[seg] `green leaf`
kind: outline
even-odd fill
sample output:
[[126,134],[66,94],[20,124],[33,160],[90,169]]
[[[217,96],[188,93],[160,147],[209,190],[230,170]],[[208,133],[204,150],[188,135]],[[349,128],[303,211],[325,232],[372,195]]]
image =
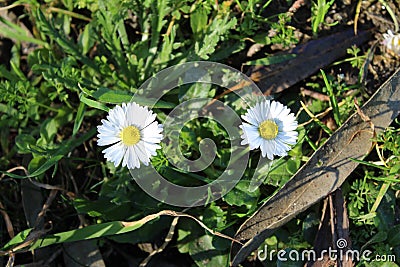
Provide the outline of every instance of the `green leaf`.
[[[146,98],[139,95],[135,95],[125,91],[116,90],[112,90],[104,87],[100,87],[97,91],[91,94],[95,99],[101,102],[115,104],[127,103],[133,101],[140,105],[147,106],[151,105],[155,102],[154,99]],[[173,108],[176,106],[175,104],[159,100],[156,104],[154,104],[153,108]]]
[[330,83],[327,78],[327,77],[324,71],[321,69],[320,71],[323,77],[324,82],[327,89],[328,94],[330,99],[331,106],[333,111],[334,118],[336,122],[337,125],[340,126],[342,125],[341,117],[340,115],[339,108],[336,97],[334,93]]
[[93,28],[91,23],[90,23],[86,25],[83,31],[80,35],[78,39],[78,43],[82,50],[82,54],[87,54],[89,51],[93,46],[95,42],[94,33]]
[[[33,159],[29,162],[28,167],[28,173],[32,173],[33,172],[39,168],[47,161],[45,156],[41,155],[36,155],[34,154],[38,154],[37,151],[35,151],[37,147],[33,147],[34,155]],[[38,176],[37,178],[39,178]]]
[[151,243],[156,242],[161,238],[165,238],[165,234],[168,227],[171,223],[171,218],[161,217],[157,220],[151,221],[144,225],[139,230],[126,233],[107,237],[107,238],[119,243],[127,243],[131,244],[146,243]]
[[11,68],[13,71],[17,76],[17,78],[23,81],[27,81],[27,79],[25,75],[21,70],[19,66],[19,64],[14,63],[16,62],[10,61]]
[[394,194],[390,189],[384,196],[381,201],[377,210],[377,215],[374,219],[375,225],[380,231],[385,232],[389,231],[389,229],[393,226],[395,219],[395,211],[394,209],[396,200]]
[[190,16],[190,25],[192,30],[195,35],[200,33],[204,31],[206,29],[207,25],[208,16],[207,15],[207,11],[203,8],[197,8]]
[[194,49],[196,54],[203,59],[208,59],[210,54],[214,53],[217,45],[224,35],[237,24],[236,18],[229,19],[229,16],[227,16],[222,19],[214,19],[212,23],[208,27],[204,35],[204,39],[200,41],[195,43]]
[[4,246],[1,250],[6,251],[15,246],[22,243],[28,236],[33,229],[34,228],[29,228],[31,229],[26,229],[20,232],[13,238],[7,243]]
[[39,141],[38,140],[38,144],[49,144],[53,142],[53,140],[57,133],[59,128],[59,126],[55,118],[48,117],[41,125],[40,130],[40,135],[41,137]]
[[18,78],[16,74],[11,72],[12,71],[6,70],[8,69],[4,66],[6,65],[0,65],[0,77],[5,78],[8,80],[13,81],[17,80]]
[[[148,215],[141,219],[131,222],[115,221],[93,225],[78,229],[48,235],[42,238],[36,238],[29,248],[31,250],[61,243],[78,241],[117,235],[122,234],[129,233],[140,228],[149,222],[157,220],[163,215],[172,216],[173,211],[169,210],[163,210],[157,213]],[[1,249],[4,251],[9,251],[22,240],[21,236],[26,236],[26,232],[24,235],[19,234],[4,247]],[[25,238],[22,242],[28,241]],[[191,223],[195,225],[195,222]]]
[[221,246],[224,248],[222,249],[217,248],[213,241],[216,241],[215,236],[207,235],[204,234],[204,229],[200,228],[198,224],[191,220],[181,218],[179,225],[177,241],[177,247],[180,253],[189,253],[193,260],[196,262],[197,266],[209,266],[211,267],[228,266],[228,258],[227,251],[230,242],[228,242],[228,246]]
[[318,230],[318,226],[320,222],[320,218],[313,212],[309,214],[308,214],[306,218],[304,220],[302,226],[302,230],[304,238],[307,242],[311,244],[315,241],[315,237]]
[[35,139],[32,135],[28,134],[20,134],[16,137],[15,142],[18,149],[18,153],[24,154],[29,153],[31,153],[30,147],[36,144],[36,140]]
[[105,105],[101,103],[94,100],[89,99],[82,95],[81,93],[80,97],[80,101],[84,103],[90,107],[91,107],[108,112],[109,110],[109,108]]
[[115,104],[117,104],[129,102],[132,100],[133,94],[130,93],[125,91],[113,90],[104,87],[100,87],[100,88],[90,96],[94,97],[97,100],[101,102]]
[[57,29],[54,23],[49,22],[44,14],[39,7],[33,14],[36,20],[36,25],[38,29],[41,33],[46,35],[52,40],[60,46],[65,54],[70,54],[76,61],[76,59],[80,61],[97,72],[100,72],[97,65],[92,60],[81,53],[80,48],[77,44],[66,36],[66,33]]
[[[390,168],[389,174],[396,175],[400,173],[400,164],[396,165],[395,165]],[[393,143],[397,145],[400,144],[397,141],[397,140]]]
[[26,176],[17,175],[12,173],[1,171],[0,172],[4,173],[10,177],[19,179],[30,178],[38,176],[42,174],[53,166],[67,154],[71,151],[76,147],[80,145],[94,135],[96,131],[96,128],[92,128],[91,130],[78,138],[72,138],[60,144],[60,148],[54,151],[50,156],[44,164],[39,167],[30,174]]
[[38,176],[42,174],[56,164],[60,160],[65,156],[63,155],[56,155],[48,159],[47,160],[47,161],[37,169],[29,175],[25,177],[20,177],[23,178],[34,177]]
[[289,159],[286,161],[282,158],[278,160],[272,165],[270,172],[268,174],[267,179],[265,179],[265,183],[275,186],[281,186],[287,182],[290,178],[297,170],[300,166],[300,162],[301,163],[299,158],[293,158]]
[[227,212],[222,210],[221,207],[217,206],[215,203],[211,203],[209,207],[205,208],[202,214],[203,216],[203,223],[204,223],[209,227],[213,229],[216,228],[222,228],[226,223],[226,214]]
[[177,106],[173,103],[160,100],[158,100],[154,105],[154,99],[142,97],[137,95],[136,95],[130,100],[135,102],[138,104],[145,106],[152,106],[152,108],[157,108],[170,109],[175,107]]
[[300,160],[295,160],[292,159],[288,160],[286,164],[286,168],[287,172],[291,175],[295,174],[298,169],[299,169],[300,165]]
[[385,261],[387,262],[381,261],[374,261],[376,260],[372,261],[372,262],[367,264],[366,266],[369,267],[398,267],[400,266],[395,263],[396,262],[391,262]]
[[215,248],[212,243],[212,236],[208,235],[204,235],[189,244],[189,253],[198,266],[203,267],[211,267],[228,266],[228,257],[227,253],[223,253]]
[[75,136],[79,129],[83,121],[85,114],[85,109],[86,111],[85,105],[82,101],[79,105],[75,120],[73,128],[73,135]]
[[41,40],[36,39],[27,35],[27,31],[26,30],[11,22],[7,20],[2,17],[0,17],[0,34],[8,38],[20,41],[21,42],[26,42],[35,44],[40,45],[45,47],[49,47],[47,43]]
[[225,202],[232,206],[240,206],[244,205],[249,209],[252,207],[256,207],[257,201],[260,194],[260,193],[258,189],[252,192],[248,191],[250,181],[246,180],[241,180],[234,188],[234,189],[229,192],[223,198]]
[[359,162],[357,163],[363,164],[367,166],[373,167],[374,168],[378,168],[382,170],[388,171],[389,169],[387,167],[379,165],[372,163],[362,160],[354,159],[355,158],[351,158],[349,159],[355,162]]
[[117,205],[111,202],[111,199],[108,197],[99,197],[99,199],[92,201],[87,200],[78,198],[73,201],[73,204],[76,210],[80,214],[87,214],[92,217],[99,217],[106,220],[110,221],[115,220],[120,220],[127,217],[131,215],[134,211],[132,207],[132,203],[128,202],[120,203]]
[[188,100],[199,98],[207,98],[209,94],[209,92],[211,88],[211,84],[201,83],[195,83],[195,84],[188,86],[181,86],[179,92],[179,100],[181,103]]
[[184,223],[180,223],[180,227],[178,230],[178,237],[177,239],[179,252],[184,253],[189,253],[193,260],[196,262],[197,266],[212,266],[210,267],[228,266],[228,257],[226,251],[217,249],[213,244],[213,236],[208,235],[204,235],[204,230],[200,228],[193,222],[184,220]]
[[[30,246],[30,250],[41,248],[51,245],[69,242],[98,238],[126,233],[133,231],[139,228],[144,225],[148,221],[144,220],[138,220],[140,221],[133,222],[126,226],[120,221],[116,221],[93,225],[92,225],[79,229],[62,232],[46,236],[37,240]],[[10,249],[11,246],[8,244],[17,244],[17,241],[21,240],[21,236],[18,235],[8,243],[2,250]],[[152,220],[159,217],[151,218]],[[18,236],[18,240],[13,240],[17,238]]]
[[[178,249],[180,253],[189,253],[190,247],[190,242],[183,242],[191,238],[191,233],[192,232],[181,229],[178,229],[178,240],[179,244],[178,245]],[[181,243],[182,241],[183,243],[183,244]]]
[[400,246],[400,224],[396,225],[392,228],[389,230],[388,234],[388,238],[387,242],[393,247],[398,246]]
[[362,251],[370,245],[376,243],[380,243],[386,240],[387,238],[387,233],[381,231],[377,233],[361,247],[361,249]]

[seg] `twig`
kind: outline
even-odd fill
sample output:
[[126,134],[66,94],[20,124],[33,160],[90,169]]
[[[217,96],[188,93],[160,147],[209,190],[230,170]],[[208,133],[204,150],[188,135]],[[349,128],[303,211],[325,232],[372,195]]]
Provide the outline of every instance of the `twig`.
[[10,5],[2,7],[0,7],[0,11],[3,11],[11,9],[18,6],[25,5],[17,2],[15,3],[14,3]]
[[[332,111],[332,107],[328,107],[326,110],[318,114],[317,114],[313,116],[317,118],[324,117]],[[313,122],[314,120],[312,117],[311,119],[299,125],[299,127],[300,127],[304,126]],[[338,103],[338,105],[339,107],[343,106],[346,102],[344,101],[342,101]]]
[[[357,112],[363,121],[368,123],[369,124],[372,131],[373,138],[377,137],[376,136],[376,134],[375,127],[370,118],[366,115],[364,113],[359,107],[357,98],[354,98],[354,104],[356,108]],[[361,132],[369,132],[369,130],[363,130],[363,129],[355,132],[351,137],[348,143],[352,142],[353,139]],[[372,141],[372,145],[369,151],[367,152],[369,153],[377,143],[376,141]]]
[[31,183],[36,186],[40,188],[43,188],[49,190],[57,190],[65,192],[67,192],[67,190],[58,186],[55,186],[51,185],[38,182],[33,180],[29,178],[28,178]]
[[[17,170],[23,170],[25,174],[26,175],[28,176],[29,174],[25,167],[21,166],[16,166],[18,167],[15,167],[5,171],[5,172],[10,173],[11,173]],[[7,175],[4,173],[0,176],[0,180],[4,178]]]
[[[156,250],[152,251],[140,264],[140,267],[146,266],[150,261],[153,256],[157,254],[162,252],[170,242],[171,241],[177,224],[179,219],[179,217],[175,217],[172,222],[170,228],[162,246]],[[181,212],[186,212],[191,208],[189,207],[190,208],[186,208]]]
[[0,202],[0,212],[2,215],[4,219],[6,225],[7,231],[11,239],[15,236],[14,229],[13,230],[13,225],[8,214],[5,209],[1,201]]
[[[151,214],[141,219],[136,221],[128,222],[120,221],[121,225],[125,227],[137,227],[138,225],[142,225],[163,215],[177,217],[187,217],[193,220],[198,223],[201,227],[213,235],[238,243],[241,245],[243,245],[241,242],[231,237],[213,230],[206,226],[203,222],[191,215],[181,212],[174,211],[170,210],[164,210],[155,214]],[[48,229],[32,230],[22,244],[16,246],[7,251],[0,251],[0,256],[9,255],[15,252],[27,248],[49,231],[52,229]],[[167,236],[166,241],[170,242],[169,241],[170,236]]]
[[[77,184],[75,180],[73,175],[72,174],[68,168],[66,172],[72,182],[73,188],[74,186],[75,195],[78,195],[79,193],[78,185]],[[88,225],[87,221],[86,220],[84,215],[83,214],[79,214],[77,215],[80,222],[80,227],[83,227]]]
[[395,28],[394,30],[395,32],[399,31],[399,24],[397,20],[396,15],[395,13],[387,3],[383,0],[378,0],[386,9],[389,14],[391,17],[394,23]]
[[346,242],[339,247],[345,257],[338,257],[339,264],[344,267],[348,267],[353,266],[353,259],[349,256],[347,252],[351,246],[351,240],[349,234],[349,220],[346,207],[346,203],[343,197],[342,191],[340,188],[335,191],[334,200],[335,207],[336,223],[337,240],[345,240]]
[[49,208],[51,204],[56,196],[58,191],[57,189],[52,189],[49,196],[46,201],[42,208],[42,209],[37,216],[34,227],[35,229],[39,224],[41,219],[42,219]]
[[307,107],[301,100],[300,102],[304,111],[311,117],[312,121],[316,122],[327,134],[332,135],[332,130],[330,129],[317,118]]
[[331,232],[332,240],[331,246],[332,244],[333,249],[337,249],[337,244],[336,246],[337,238],[335,234],[336,230],[335,229],[336,222],[335,221],[336,216],[335,215],[335,210],[333,205],[333,201],[332,194],[329,194],[328,198],[329,200],[330,221]]
[[357,98],[354,98],[354,104],[356,108],[357,112],[360,116],[364,122],[368,122],[370,125],[373,131],[374,129],[374,125],[369,117],[370,116],[368,116],[360,109]]
[[208,227],[201,221],[195,217],[186,213],[169,210],[165,210],[158,212],[159,213],[149,215],[137,221],[131,222],[121,222],[123,226],[127,227],[132,226],[134,226],[138,224],[143,224],[156,218],[163,215],[177,217],[186,217],[190,218],[198,223],[200,226],[213,235],[238,243],[241,245],[243,245],[241,242],[231,237],[218,232],[213,230]]
[[359,0],[356,7],[356,11],[354,21],[354,34],[357,35],[358,21],[361,9],[362,0]]
[[59,13],[70,16],[74,18],[90,22],[92,19],[78,13],[73,12],[68,10],[61,9],[56,7],[50,7],[45,11],[50,12],[54,12]]
[[213,104],[218,100],[224,96],[234,91],[240,90],[241,89],[249,85],[251,85],[251,82],[247,81],[243,81],[238,84],[226,90],[217,96],[212,99],[205,107],[207,107]]
[[297,12],[297,10],[305,4],[305,1],[303,0],[296,0],[289,9],[288,12],[292,13],[292,14],[296,12]]
[[11,253],[9,256],[9,257],[6,267],[10,267],[14,266],[15,256],[15,254]]
[[44,266],[50,266],[50,263],[54,261],[63,250],[64,249],[60,248],[56,250],[48,259],[45,263]]
[[302,88],[301,91],[301,93],[305,96],[309,96],[313,98],[321,101],[328,102],[330,100],[329,96],[326,95],[318,92],[307,89]]
[[171,241],[175,231],[175,228],[178,222],[179,218],[180,217],[175,217],[172,222],[170,228],[166,237],[163,244],[157,249],[153,251],[140,263],[139,267],[145,267],[149,263],[153,256],[163,251],[170,242]]
[[23,251],[19,251],[29,246],[52,229],[52,227],[48,229],[32,230],[25,239],[24,242],[14,247],[7,251],[1,251],[0,249],[0,256],[3,256],[8,255],[11,257],[16,251],[21,252],[25,252]]

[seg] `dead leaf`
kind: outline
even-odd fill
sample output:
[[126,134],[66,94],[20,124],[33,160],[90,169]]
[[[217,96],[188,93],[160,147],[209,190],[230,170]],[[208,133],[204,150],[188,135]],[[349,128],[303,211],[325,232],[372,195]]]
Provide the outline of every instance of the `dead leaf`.
[[0,213],[3,217],[6,225],[7,231],[11,239],[12,238],[15,236],[12,222],[2,203],[0,201]]
[[[342,191],[339,189],[327,197],[324,202],[322,220],[315,239],[313,251],[315,251],[316,259],[311,258],[305,266],[308,267],[312,267],[325,266],[328,262],[332,263],[336,266],[347,267],[353,267],[353,259],[345,257],[348,255],[352,256],[346,252],[351,249],[351,242],[349,234],[349,222],[345,202],[343,196]],[[337,258],[336,260],[329,258],[329,255],[322,255],[322,251],[330,251],[333,250],[337,251]],[[329,201],[329,209],[327,204]]]
[[[345,55],[348,48],[353,45],[359,45],[368,40],[370,36],[370,32],[364,31],[355,37],[353,31],[349,30],[347,31],[338,33],[302,44],[293,49],[279,53],[274,54],[274,56],[283,56],[294,55],[295,57],[283,62],[266,66],[262,65],[258,66],[252,66],[246,73],[258,86],[265,95],[268,95],[280,92],[286,89],[335,61],[337,59]],[[250,81],[242,81],[242,82],[226,90],[214,98],[209,104],[210,105],[227,94],[237,90],[240,90],[249,85]]]
[[269,95],[280,92],[286,89],[316,72],[335,61],[337,59],[346,55],[347,48],[353,45],[360,45],[365,42],[370,38],[370,32],[364,31],[355,36],[352,30],[338,33],[302,44],[291,50],[275,54],[276,55],[294,54],[296,57],[290,60],[277,64],[266,66],[259,66],[251,67],[246,74],[257,84],[265,95]]

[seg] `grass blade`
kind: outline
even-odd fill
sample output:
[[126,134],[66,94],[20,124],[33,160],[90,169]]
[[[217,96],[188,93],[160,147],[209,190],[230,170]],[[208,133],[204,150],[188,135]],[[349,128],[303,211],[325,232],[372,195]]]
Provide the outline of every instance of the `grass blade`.
[[328,94],[330,99],[331,107],[332,105],[333,114],[335,121],[338,126],[341,126],[342,123],[341,122],[338,104],[336,97],[330,84],[326,76],[325,72],[322,69],[320,70],[324,80],[324,82],[327,88]]
[[303,108],[306,112],[313,120],[315,122],[324,130],[327,134],[332,135],[333,132],[312,113],[302,101],[300,101],[301,104]]
[[85,115],[86,107],[84,103],[82,102],[81,102],[78,108],[77,114],[76,117],[73,128],[73,136],[75,136],[79,129],[83,121],[83,119]]

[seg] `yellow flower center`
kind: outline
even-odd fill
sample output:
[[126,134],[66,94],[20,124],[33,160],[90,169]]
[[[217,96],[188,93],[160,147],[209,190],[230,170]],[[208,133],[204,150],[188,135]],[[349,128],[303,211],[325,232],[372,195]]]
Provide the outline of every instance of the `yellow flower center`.
[[278,134],[278,125],[272,120],[266,120],[261,123],[260,124],[258,129],[260,134],[262,138],[269,140],[274,139]]
[[137,144],[140,140],[140,131],[137,127],[133,126],[128,126],[121,131],[120,136],[123,143],[124,144],[128,146],[131,146]]

